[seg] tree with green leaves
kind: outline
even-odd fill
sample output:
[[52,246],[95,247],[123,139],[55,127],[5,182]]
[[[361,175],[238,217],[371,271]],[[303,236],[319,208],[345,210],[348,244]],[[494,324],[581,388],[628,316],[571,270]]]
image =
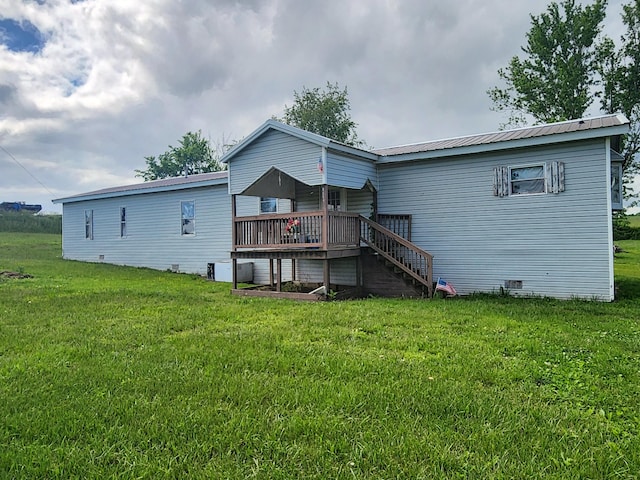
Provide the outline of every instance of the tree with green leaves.
[[603,79],[604,90],[601,100],[601,108],[608,113],[623,112],[631,121],[631,132],[624,137],[623,147],[624,165],[623,163],[625,198],[636,197],[631,190],[631,184],[634,177],[640,173],[640,165],[636,157],[640,149],[640,0],[635,0],[623,7],[622,19],[627,31],[620,39],[621,45],[617,50],[613,41],[607,38],[603,45],[600,56],[600,73]]
[[631,189],[632,180],[640,171],[636,156],[640,149],[640,0],[634,0],[623,8],[622,18],[627,30],[618,47],[612,39],[601,36],[602,25],[606,14],[607,0],[597,0],[591,5],[577,5],[575,0],[564,0],[559,3],[552,2],[543,14],[531,16],[532,25],[526,36],[527,41],[523,58],[513,57],[507,67],[498,71],[505,87],[495,87],[487,92],[493,102],[493,110],[509,112],[509,118],[503,127],[527,125],[527,116],[540,123],[553,122],[581,118],[598,97],[602,111],[608,113],[623,112],[631,122],[631,132],[623,139],[624,171],[624,194],[627,199],[637,196]]
[[318,87],[309,89],[303,86],[301,93],[294,90],[294,105],[285,107],[284,117],[280,120],[287,124],[315,133],[352,146],[361,147],[366,143],[358,139],[356,131],[357,124],[352,120],[350,113],[350,103],[347,88],[341,89],[336,81],[335,85],[327,81],[326,89],[322,90]]
[[225,169],[219,161],[223,151],[221,147],[212,148],[210,141],[202,136],[201,130],[194,132],[187,132],[176,147],[169,145],[169,149],[157,157],[153,156],[145,157],[147,168],[143,170],[135,170],[136,176],[141,177],[146,181],[178,176],[219,171]]
[[506,88],[495,87],[487,92],[494,103],[494,111],[508,111],[510,115],[507,125],[526,125],[526,116],[530,115],[538,122],[552,122],[580,118],[594,100],[593,89],[598,83],[599,36],[606,13],[607,0],[596,0],[593,5],[576,5],[575,0],[564,0],[560,4],[553,2],[549,5],[546,12],[537,16],[531,15],[532,27],[526,35],[527,45],[522,47],[525,57],[514,56],[507,67],[498,71],[499,76],[506,83]]

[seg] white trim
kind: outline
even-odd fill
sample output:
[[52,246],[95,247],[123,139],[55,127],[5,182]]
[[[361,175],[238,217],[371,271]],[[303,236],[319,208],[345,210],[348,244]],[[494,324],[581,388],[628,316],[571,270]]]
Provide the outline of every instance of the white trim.
[[328,182],[328,173],[327,175],[328,168],[327,159],[328,157],[327,152],[327,148],[323,146],[322,148],[321,155],[323,167],[322,176],[322,184],[327,184]]
[[[85,234],[84,236],[85,240],[94,240],[94,209],[92,208],[90,209],[84,209],[84,217],[83,219]],[[88,224],[87,220],[89,220],[89,225],[90,229],[87,233],[87,224]],[[90,216],[91,217],[87,218],[87,212],[90,212]],[[89,235],[86,234],[89,233]]]
[[[180,218],[180,236],[184,238],[185,237],[196,237],[196,199],[190,200],[179,200]],[[192,217],[193,225],[193,233],[183,233],[183,220],[184,220],[182,207],[183,203],[193,203],[193,219]]]
[[[535,163],[520,165],[508,166],[508,172],[509,182],[508,186],[509,192],[509,197],[519,197],[537,195],[544,195],[548,193],[547,176],[547,166],[545,161],[541,163]],[[543,180],[544,192],[524,193],[520,193],[514,194],[512,187],[512,177],[511,173],[513,169],[519,169],[535,167],[539,167],[542,166],[543,170],[543,175],[541,179]],[[518,181],[535,180],[538,179],[537,178],[533,179],[518,180]]]
[[376,160],[379,156],[371,152],[337,142],[321,135],[270,119],[269,119],[232,148],[220,159],[220,163],[227,163],[237,154],[259,137],[271,129],[276,130],[301,139],[325,148],[329,147],[338,151],[349,153],[361,158],[366,158],[372,160]]
[[606,173],[605,177],[607,198],[607,213],[608,223],[607,228],[608,232],[609,268],[609,300],[613,301],[615,298],[614,258],[614,250],[612,216],[611,189],[610,180],[611,182],[611,141],[609,136],[605,140],[605,153]]
[[[120,239],[124,239],[128,238],[127,227],[127,206],[125,205],[120,205],[119,210],[119,227],[120,225],[119,231],[120,235],[119,236]],[[123,223],[122,217],[122,213],[124,209],[125,214],[125,218]],[[124,236],[123,233],[123,224],[124,226]]]
[[571,132],[557,133],[552,134],[512,140],[502,140],[493,142],[428,150],[409,153],[387,154],[381,154],[377,163],[384,164],[400,162],[425,160],[430,159],[439,159],[447,157],[493,152],[561,143],[626,134],[629,130],[628,124],[608,127]]
[[158,186],[153,186],[153,181],[129,186],[122,186],[122,190],[112,191],[99,191],[101,190],[70,197],[59,198],[51,201],[55,204],[62,203],[70,203],[109,198],[156,193],[214,186],[228,184],[228,179],[226,175],[220,178],[209,180],[205,180]]
[[[279,207],[279,199],[276,197],[259,197],[258,213],[259,215],[275,213],[279,213],[280,208]],[[275,200],[275,204],[276,208],[275,212],[263,212],[262,209],[262,203],[263,199],[270,199]]]

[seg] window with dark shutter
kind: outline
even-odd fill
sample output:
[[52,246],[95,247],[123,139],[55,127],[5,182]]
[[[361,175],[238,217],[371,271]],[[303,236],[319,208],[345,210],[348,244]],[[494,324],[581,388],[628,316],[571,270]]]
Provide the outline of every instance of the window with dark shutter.
[[499,166],[494,168],[493,177],[493,192],[494,196],[502,197],[528,195],[535,195],[549,193],[556,194],[565,191],[565,177],[564,162],[552,162],[519,166]]

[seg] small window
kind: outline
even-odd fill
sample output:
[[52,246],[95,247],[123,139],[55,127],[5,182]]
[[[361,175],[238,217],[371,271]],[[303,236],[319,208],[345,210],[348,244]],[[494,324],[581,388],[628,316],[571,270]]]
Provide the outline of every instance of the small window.
[[85,238],[91,240],[93,240],[93,210],[85,210]]
[[330,189],[328,193],[328,207],[329,211],[341,211],[341,191],[336,189]]
[[612,209],[617,210],[622,210],[623,206],[622,199],[623,201],[622,180],[622,163],[612,163],[611,168],[611,197]]
[[260,213],[262,214],[273,213],[277,213],[277,199],[272,197],[260,197]]
[[545,165],[533,165],[535,166],[517,167],[510,168],[510,195],[521,195],[546,193],[545,170]]
[[121,207],[120,210],[120,237],[123,238],[127,236],[126,215],[126,207]]
[[181,235],[195,235],[195,201],[181,201]]

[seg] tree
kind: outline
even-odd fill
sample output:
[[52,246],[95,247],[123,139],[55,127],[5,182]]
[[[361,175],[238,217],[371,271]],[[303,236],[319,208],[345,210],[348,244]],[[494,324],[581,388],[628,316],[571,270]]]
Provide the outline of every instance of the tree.
[[353,121],[350,115],[350,103],[346,86],[342,91],[337,82],[333,84],[327,81],[326,90],[321,91],[319,87],[309,89],[303,86],[301,93],[294,91],[294,104],[290,107],[285,105],[284,117],[280,120],[288,124],[332,139],[353,146],[361,147],[366,143],[358,139],[356,131],[357,124]]
[[532,27],[526,36],[528,44],[522,49],[526,56],[522,59],[515,55],[507,67],[497,72],[506,84],[506,88],[495,87],[487,92],[494,103],[493,110],[510,112],[508,124],[526,124],[526,115],[531,115],[537,122],[551,122],[581,118],[594,99],[593,89],[598,83],[599,36],[606,13],[606,0],[596,0],[593,5],[584,6],[576,5],[575,0],[564,0],[559,4],[552,2],[544,13],[537,16],[531,15]]
[[526,36],[528,44],[522,48],[525,58],[513,57],[506,68],[498,71],[499,76],[506,84],[505,88],[495,87],[487,92],[494,103],[493,110],[510,112],[506,125],[515,126],[526,124],[526,117],[531,116],[537,122],[551,122],[581,118],[598,97],[602,111],[609,113],[623,112],[630,120],[631,132],[623,138],[624,172],[624,196],[628,199],[635,196],[631,188],[634,176],[640,173],[636,155],[640,150],[640,0],[634,0],[623,8],[622,18],[627,30],[618,48],[613,40],[599,36],[606,13],[607,0],[597,0],[591,5],[582,7],[573,0],[564,0],[559,4],[552,2],[540,16],[531,16],[532,26]]
[[640,0],[635,0],[623,7],[622,19],[627,31],[621,38],[621,47],[617,51],[612,40],[608,40],[604,45],[601,55],[601,74],[604,80],[604,94],[601,99],[601,107],[605,112],[613,113],[621,111],[631,120],[631,131],[624,139],[622,152],[624,157],[623,171],[624,175],[624,198],[637,198],[638,194],[633,192],[631,186],[634,177],[640,173],[640,165],[636,157],[640,149]]
[[194,132],[187,132],[179,142],[177,147],[169,145],[169,150],[159,155],[145,157],[147,168],[143,170],[135,170],[136,176],[141,177],[146,181],[178,176],[219,171],[225,169],[219,160],[223,152],[224,145],[218,145],[213,149],[209,140],[202,137],[201,131]]

